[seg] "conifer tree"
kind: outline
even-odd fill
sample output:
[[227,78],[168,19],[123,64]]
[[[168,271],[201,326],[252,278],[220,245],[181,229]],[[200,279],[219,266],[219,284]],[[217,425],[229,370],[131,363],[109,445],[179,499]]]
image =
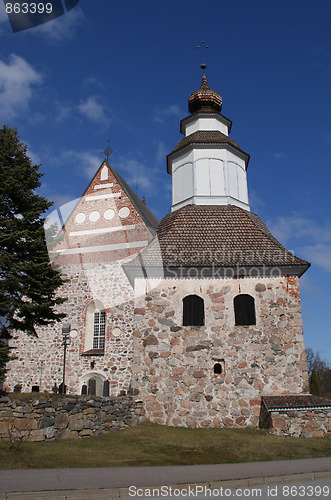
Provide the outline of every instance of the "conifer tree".
[[27,147],[20,142],[16,129],[5,126],[0,130],[0,381],[3,376],[5,363],[10,359],[6,342],[12,330],[19,330],[35,336],[37,326],[49,324],[61,320],[64,315],[56,312],[56,306],[65,300],[57,297],[55,292],[63,283],[60,273],[50,265],[44,234],[45,213],[52,203],[36,193],[36,189],[41,185],[40,179],[43,174],[39,172],[39,165],[32,165],[31,159],[27,155]]
[[321,396],[321,391],[320,387],[319,378],[315,369],[316,368],[313,368],[310,379],[310,393],[313,395],[317,396]]

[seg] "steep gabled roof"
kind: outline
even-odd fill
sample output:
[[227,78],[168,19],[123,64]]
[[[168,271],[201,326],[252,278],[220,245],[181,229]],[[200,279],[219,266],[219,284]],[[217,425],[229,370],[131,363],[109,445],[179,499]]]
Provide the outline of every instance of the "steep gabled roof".
[[133,257],[148,245],[156,233],[158,222],[156,218],[113,167],[105,160],[99,168],[82,196],[79,200],[71,214],[62,228],[61,239],[54,251],[57,256],[57,263],[61,265],[72,263],[87,262],[106,262]]
[[130,187],[126,182],[114,168],[114,167],[107,162],[105,162],[129,198],[144,222],[149,229],[155,234],[158,224],[159,226],[159,221],[149,209],[141,200],[138,196]]

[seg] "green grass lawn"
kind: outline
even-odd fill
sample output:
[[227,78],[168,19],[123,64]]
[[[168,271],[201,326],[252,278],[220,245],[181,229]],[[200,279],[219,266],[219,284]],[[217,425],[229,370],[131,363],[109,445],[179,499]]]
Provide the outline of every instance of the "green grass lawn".
[[117,432],[111,432],[100,436],[80,439],[32,443],[26,442],[16,451],[10,450],[8,442],[0,442],[0,468],[44,468],[128,466],[185,465],[274,460],[307,458],[331,456],[331,438],[314,438],[304,439],[274,436],[264,430],[236,429],[193,429],[169,427],[148,423],[138,426],[126,428]]

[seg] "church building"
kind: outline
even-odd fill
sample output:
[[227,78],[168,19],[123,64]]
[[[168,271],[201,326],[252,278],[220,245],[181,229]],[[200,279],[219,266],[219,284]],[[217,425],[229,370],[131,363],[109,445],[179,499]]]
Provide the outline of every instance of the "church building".
[[[210,88],[204,73],[201,86],[188,97],[189,115],[180,122],[180,131],[184,136],[167,156],[167,169],[172,178],[172,208],[160,223],[109,163],[103,163],[63,227],[61,242],[54,248],[55,260],[67,281],[58,293],[68,299],[59,309],[67,314],[65,322],[71,325],[71,342],[66,351],[66,390],[72,394],[116,395],[129,392],[143,401],[147,418],[154,422],[175,426],[203,427],[258,426],[262,396],[302,395],[308,392],[308,379],[301,313],[299,279],[310,265],[284,248],[270,232],[260,217],[250,211],[247,184],[247,170],[250,157],[230,136],[232,122],[221,113],[222,97]],[[6,384],[11,391],[18,386],[24,393],[36,385],[40,390],[51,391],[61,383],[63,366],[62,330],[59,324],[38,329],[38,339],[18,334],[12,342],[16,359],[11,362]]]

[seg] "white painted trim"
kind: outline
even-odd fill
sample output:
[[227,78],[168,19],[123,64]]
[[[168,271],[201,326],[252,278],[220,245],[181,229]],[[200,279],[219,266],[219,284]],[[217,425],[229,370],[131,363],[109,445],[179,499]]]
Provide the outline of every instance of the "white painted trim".
[[283,408],[285,407],[279,408],[270,408],[272,409],[267,408],[268,413],[279,412],[298,411],[317,410],[323,410],[328,409],[326,410],[331,410],[331,406],[325,406],[305,406],[291,407]]
[[100,234],[109,233],[122,230],[130,230],[135,229],[136,225],[123,225],[125,226],[120,226],[105,228],[100,228],[91,230],[73,231],[69,233],[69,236],[83,236],[87,235]]
[[100,185],[96,185],[94,186],[94,190],[104,189],[105,188],[109,188],[113,187],[113,183],[107,183]]
[[90,201],[96,200],[100,199],[115,198],[120,198],[122,194],[121,192],[117,193],[113,193],[98,195],[88,196],[83,200]]
[[148,242],[146,239],[146,241],[142,241],[125,243],[105,245],[87,247],[58,250],[61,255],[70,255],[83,253],[87,253],[118,250],[134,248],[139,248],[147,246]]

